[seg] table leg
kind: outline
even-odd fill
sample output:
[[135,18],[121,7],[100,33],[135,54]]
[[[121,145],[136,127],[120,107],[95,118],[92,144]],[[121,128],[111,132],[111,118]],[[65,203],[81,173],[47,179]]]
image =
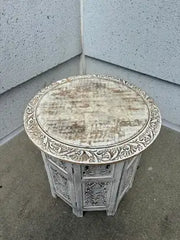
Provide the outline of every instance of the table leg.
[[110,198],[109,205],[108,209],[106,210],[107,216],[114,216],[116,212],[116,205],[118,192],[121,179],[123,168],[125,163],[123,162],[119,162],[121,163],[116,163],[114,167],[114,171],[113,178],[114,178],[112,187],[111,194]]
[[50,186],[52,196],[55,198],[57,198],[57,196],[55,190],[53,181],[49,171],[48,163],[47,162],[45,153],[41,151],[41,153],[44,163],[48,178]]
[[82,198],[83,192],[82,194],[81,173],[81,166],[78,164],[73,164],[72,168],[73,170],[72,174],[73,176],[73,185],[75,198],[75,202],[73,204],[73,213],[78,217],[83,217],[83,205]]
[[78,208],[73,208],[73,213],[78,217],[83,217],[83,211],[81,210],[76,209]]

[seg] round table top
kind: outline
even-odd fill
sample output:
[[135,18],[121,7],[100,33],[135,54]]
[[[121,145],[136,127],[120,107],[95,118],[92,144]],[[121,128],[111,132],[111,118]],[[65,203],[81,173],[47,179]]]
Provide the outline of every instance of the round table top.
[[112,163],[123,160],[138,154],[151,144],[159,133],[161,125],[161,118],[159,110],[151,98],[148,97],[144,91],[122,80],[111,77],[96,75],[86,75],[82,76],[70,77],[54,83],[39,92],[30,102],[25,110],[24,119],[24,123],[25,129],[29,137],[34,143],[38,147],[43,151],[62,160],[79,163],[90,164]]

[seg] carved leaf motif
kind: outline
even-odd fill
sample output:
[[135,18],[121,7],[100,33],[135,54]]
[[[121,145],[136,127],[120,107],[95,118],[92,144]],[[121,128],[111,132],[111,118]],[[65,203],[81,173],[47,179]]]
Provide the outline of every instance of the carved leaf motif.
[[93,181],[95,182],[86,182],[85,184],[84,197],[85,195],[84,203],[85,207],[92,206],[106,206],[107,204],[107,195],[109,187],[110,182],[97,182]]
[[112,165],[108,164],[110,165],[95,165],[97,166],[92,165],[88,165],[82,166],[82,170],[84,178],[85,177],[93,177],[104,176],[108,176],[112,174]]
[[64,161],[62,161],[59,159],[51,156],[47,154],[46,155],[47,159],[49,160],[50,159],[55,165],[59,166],[59,167],[67,172],[68,163]]
[[[70,146],[59,142],[49,137],[46,133],[42,131],[37,122],[35,115],[35,110],[38,102],[41,97],[48,91],[52,88],[59,84],[59,82],[54,83],[41,90],[30,102],[27,107],[25,111],[24,118],[24,123],[25,129],[30,139],[42,150],[51,155],[62,159],[66,161],[75,162],[90,163],[101,163],[116,162],[138,154],[151,144],[157,136],[160,130],[161,126],[161,118],[159,110],[151,98],[147,96],[145,92],[129,83],[123,80],[118,80],[111,77],[97,75],[93,75],[95,77],[99,77],[113,81],[115,81],[125,85],[136,91],[145,99],[149,109],[150,115],[149,122],[144,131],[129,141],[122,144],[107,148],[95,149],[81,149],[77,147]],[[68,80],[66,79],[61,80],[61,83],[69,81],[74,79],[69,78]],[[79,78],[83,78],[83,76],[76,76]],[[88,77],[93,77],[91,75]]]
[[70,198],[68,181],[66,177],[61,174],[56,168],[51,165],[50,164],[50,168],[52,176],[54,183],[55,188],[57,193],[61,194],[64,197],[70,201],[71,200]]

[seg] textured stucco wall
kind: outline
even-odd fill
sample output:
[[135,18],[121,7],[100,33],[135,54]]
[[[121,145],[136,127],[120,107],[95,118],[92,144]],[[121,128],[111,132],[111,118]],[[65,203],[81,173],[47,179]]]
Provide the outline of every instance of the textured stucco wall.
[[81,52],[80,35],[80,5],[78,0],[60,0],[59,1],[53,0],[52,1],[46,0],[23,0],[19,1],[15,0],[0,0],[0,93],[4,92],[9,89],[16,86],[41,73],[77,55]]
[[60,65],[22,84],[6,92],[0,96],[0,145],[2,139],[15,130],[19,127],[23,125],[23,115],[25,108],[27,104],[30,100],[39,90],[48,85],[52,82],[62,79],[62,78],[79,74],[79,57],[75,57],[67,62]]
[[127,68],[153,76],[157,77],[164,80],[180,84],[180,22],[180,1],[176,0],[172,1],[162,0],[146,0],[142,1],[136,0],[129,0],[125,1],[121,0],[108,0],[104,1],[86,0],[84,3],[84,53],[89,56],[109,62]]
[[[86,0],[83,3],[83,39],[84,53],[88,56],[102,60],[100,61],[86,57],[86,63],[87,73],[104,73],[118,76],[126,79],[146,90],[155,99],[161,110],[165,120],[179,127],[180,123],[180,86],[180,70],[179,66],[180,58],[180,29],[179,31],[180,20],[179,15],[180,3],[176,0],[172,2],[160,0],[145,1],[131,0],[126,1],[118,0],[108,0],[104,1]],[[76,0],[57,1],[41,0],[34,1],[30,0],[14,1],[16,0],[0,0],[0,94],[3,93],[0,97],[0,139],[4,138],[13,131],[22,125],[22,117],[25,106],[31,97],[46,84],[66,76],[79,74],[79,57],[73,58],[81,53],[80,18],[80,1]],[[118,66],[106,63],[104,61],[118,65]]]
[[126,80],[132,83],[146,91],[149,95],[149,96],[153,97],[156,103],[159,107],[161,111],[162,117],[165,125],[178,131],[180,131],[180,86],[175,84],[171,83],[152,77],[133,71],[105,62],[98,60],[92,58],[86,57],[86,73],[92,73],[103,74],[115,76]]

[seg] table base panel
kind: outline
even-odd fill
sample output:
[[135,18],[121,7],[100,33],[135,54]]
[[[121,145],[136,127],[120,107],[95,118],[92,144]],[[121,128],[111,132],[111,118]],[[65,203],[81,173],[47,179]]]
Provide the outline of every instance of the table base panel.
[[88,165],[76,164],[68,162],[61,161],[61,160],[41,152],[43,158],[49,181],[52,195],[54,197],[58,196],[73,208],[73,213],[78,217],[83,217],[83,211],[96,211],[105,210],[108,216],[113,216],[116,212],[120,201],[124,195],[132,186],[137,167],[138,166],[141,154],[121,162],[116,163],[112,164],[96,165]]

